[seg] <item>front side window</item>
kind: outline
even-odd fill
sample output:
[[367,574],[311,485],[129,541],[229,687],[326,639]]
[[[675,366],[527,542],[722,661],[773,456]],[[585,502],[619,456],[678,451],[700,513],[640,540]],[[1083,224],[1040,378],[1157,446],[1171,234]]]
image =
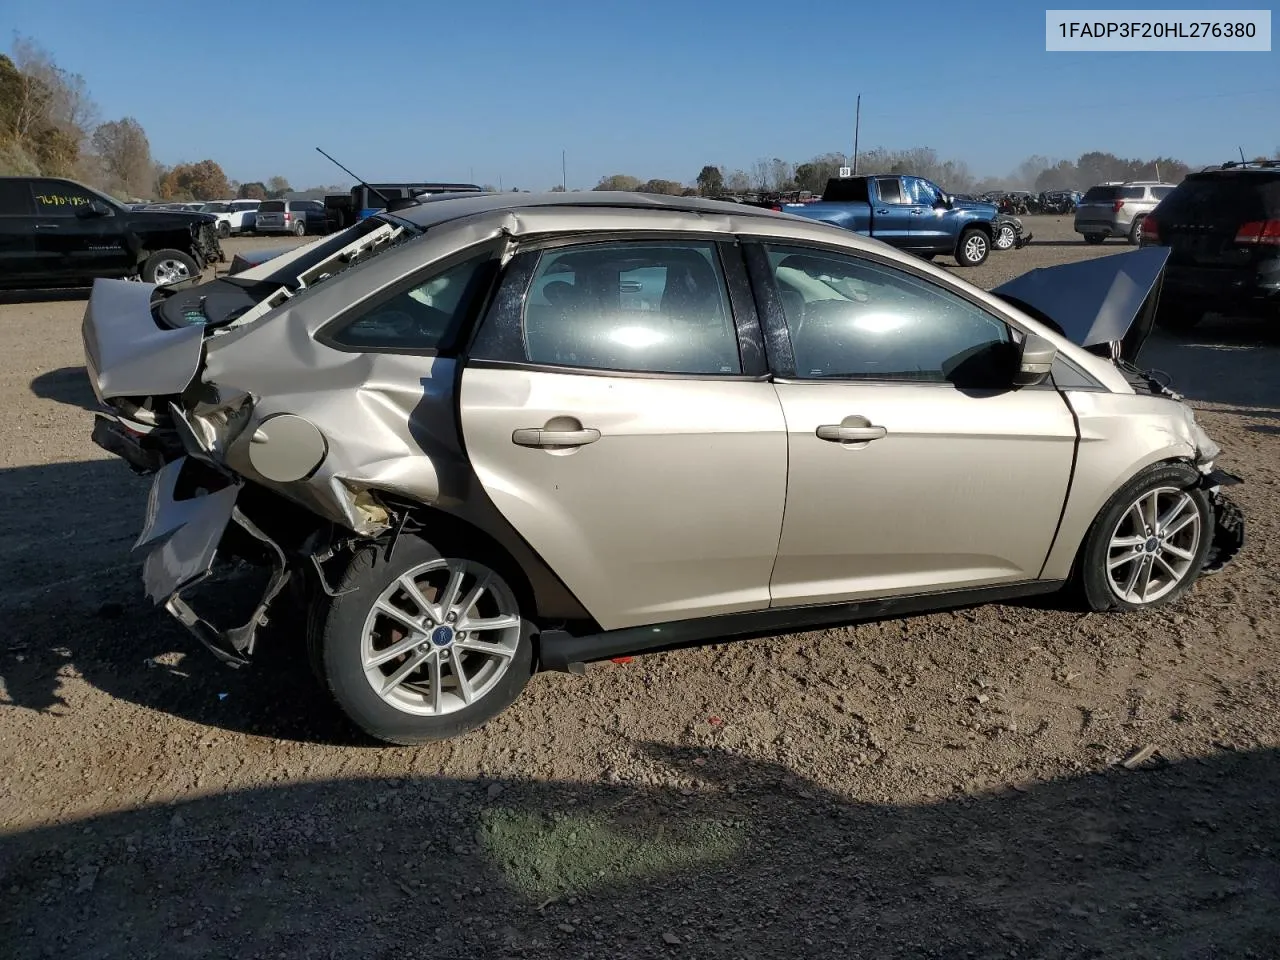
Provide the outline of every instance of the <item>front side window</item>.
[[34,184],[36,211],[39,216],[75,216],[78,209],[86,206],[99,198],[85,189],[74,184],[58,181],[36,180]]
[[1011,333],[1003,321],[954,294],[904,271],[846,255],[811,249],[770,245],[766,251],[780,294],[795,361],[795,377],[802,379],[898,380],[976,384],[990,382],[1007,370]]
[[931,182],[921,178],[910,178],[907,182],[910,188],[912,201],[916,204],[933,207],[939,198],[938,190]]
[[742,368],[726,288],[714,244],[695,242],[629,242],[581,245],[544,251],[539,257],[524,304],[522,331],[525,359],[531,363],[616,371],[712,375],[741,374]]
[[448,346],[465,316],[466,309],[492,261],[491,254],[487,253],[461,262],[408,289],[383,300],[344,325],[331,336],[332,341],[343,346],[384,350],[436,351]]

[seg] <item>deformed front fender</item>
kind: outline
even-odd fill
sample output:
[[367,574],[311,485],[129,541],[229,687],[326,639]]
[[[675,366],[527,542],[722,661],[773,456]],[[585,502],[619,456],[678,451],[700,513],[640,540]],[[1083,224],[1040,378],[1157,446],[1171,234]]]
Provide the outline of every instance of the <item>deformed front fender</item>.
[[1067,579],[1088,529],[1109,499],[1124,485],[1148,466],[1167,461],[1185,461],[1205,473],[1209,472],[1219,449],[1196,424],[1190,408],[1168,397],[1110,393],[1099,391],[1068,391],[1066,397],[1078,419],[1080,438],[1071,484],[1058,533],[1040,576],[1044,579]]

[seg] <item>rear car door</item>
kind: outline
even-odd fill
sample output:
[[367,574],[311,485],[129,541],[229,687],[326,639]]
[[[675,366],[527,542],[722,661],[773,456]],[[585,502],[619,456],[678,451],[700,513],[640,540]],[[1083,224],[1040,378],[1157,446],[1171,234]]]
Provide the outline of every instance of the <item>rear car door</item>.
[[646,239],[584,241],[521,249],[513,259],[470,351],[461,382],[461,424],[469,458],[490,499],[604,629],[766,608],[786,493],[787,443],[782,409],[766,373],[750,294],[737,246],[714,240],[656,236]]
[[1013,332],[1003,319],[930,276],[890,262],[821,248],[769,243],[746,246],[754,280],[764,289],[777,287],[780,307],[762,315],[768,344],[781,344],[771,358],[788,428],[789,474],[785,519],[771,589],[773,605],[784,606],[954,590],[1037,579],[1054,538],[1068,488],[1077,434],[1070,407],[1052,386],[1009,389],[1017,357]]
[[[35,239],[38,254],[43,262],[50,265],[52,281],[83,281],[93,277],[124,276],[130,272],[136,261],[127,247],[123,211],[73,182],[50,179],[37,179],[32,182],[36,212]],[[95,201],[105,208],[105,215],[86,215]]]
[[0,178],[0,286],[16,286],[38,281],[41,276],[41,265],[36,249],[34,223],[34,203],[29,180],[21,178]]
[[903,178],[895,177],[874,177],[876,195],[872,203],[873,226],[872,233],[874,237],[898,247],[908,247],[912,245],[911,235],[914,223],[920,215],[919,206],[911,195],[906,192]]

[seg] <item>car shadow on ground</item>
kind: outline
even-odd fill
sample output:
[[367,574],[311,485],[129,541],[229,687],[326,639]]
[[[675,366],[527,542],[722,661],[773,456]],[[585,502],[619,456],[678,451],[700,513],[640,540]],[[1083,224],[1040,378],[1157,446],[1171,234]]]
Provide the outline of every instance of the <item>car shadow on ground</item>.
[[65,288],[42,290],[0,290],[0,305],[6,305],[28,303],[39,303],[80,300],[87,300],[91,292],[90,286],[81,288]]
[[96,410],[100,407],[95,396],[84,366],[61,368],[43,373],[32,380],[29,387],[35,396],[88,410]]
[[1192,958],[1273,956],[1280,934],[1280,762],[1276,749],[1221,754],[1131,770],[1115,767],[1087,775],[913,806],[850,801],[775,765],[753,762],[718,749],[632,744],[635,767],[663,786],[407,777],[298,783],[151,807],[0,837],[0,881],[6,893],[0,933],[13,960],[46,956],[499,957],[803,956],[810,957]]

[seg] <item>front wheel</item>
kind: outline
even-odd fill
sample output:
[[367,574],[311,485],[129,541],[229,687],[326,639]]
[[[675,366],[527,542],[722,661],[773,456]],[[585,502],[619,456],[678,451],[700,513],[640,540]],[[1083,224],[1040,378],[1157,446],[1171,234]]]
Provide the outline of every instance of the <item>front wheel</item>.
[[969,228],[962,233],[956,248],[955,259],[960,266],[973,267],[981,265],[988,257],[990,250],[990,242],[987,236],[982,230],[975,228]]
[[1143,471],[1110,499],[1089,530],[1079,559],[1078,578],[1089,608],[1096,611],[1117,609],[1127,611],[1150,609],[1172,602],[1188,591],[1200,574],[1213,537],[1213,515],[1207,494],[1199,487],[1200,474],[1187,464],[1160,464]]
[[402,536],[389,562],[383,550],[368,549],[354,557],[311,639],[313,659],[337,703],[353,722],[374,737],[394,744],[409,745],[458,736],[479,727],[514,702],[532,674],[533,625],[521,613],[515,591],[502,575],[476,558],[444,554],[422,539]]
[[228,238],[231,233],[231,228],[229,223],[225,221],[220,221],[217,225],[217,234],[219,238],[224,239]]
[[146,260],[141,271],[143,281],[163,286],[170,285],[199,277],[200,270],[193,258],[181,251],[170,249],[157,251]]
[[993,240],[993,246],[998,250],[1004,251],[1012,248],[1016,242],[1017,238],[1017,233],[1012,224],[1002,224],[999,228]]

